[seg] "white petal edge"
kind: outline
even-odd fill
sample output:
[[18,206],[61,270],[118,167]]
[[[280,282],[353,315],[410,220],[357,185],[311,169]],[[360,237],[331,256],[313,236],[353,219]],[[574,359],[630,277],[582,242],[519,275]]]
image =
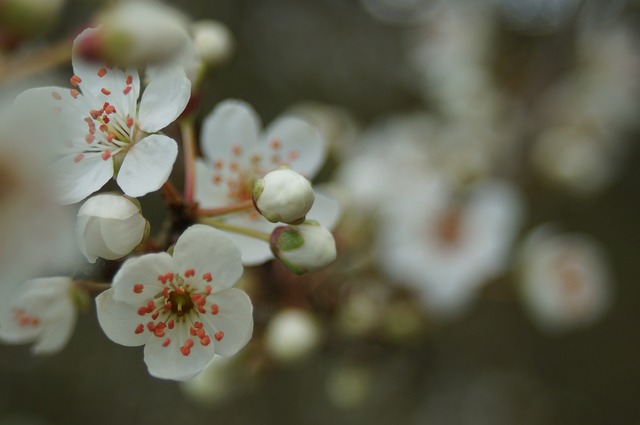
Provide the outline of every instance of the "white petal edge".
[[248,103],[238,100],[226,100],[218,105],[204,120],[201,133],[201,148],[205,157],[212,161],[232,159],[233,146],[237,146],[245,150],[252,151],[256,148],[258,141],[258,136],[261,126],[261,121],[254,109]]
[[139,212],[138,207],[130,200],[120,195],[110,194],[100,194],[90,198],[82,205],[78,211],[78,216],[90,216],[107,219],[112,219],[125,220]]
[[224,356],[230,356],[235,354],[246,345],[251,338],[253,333],[253,307],[250,299],[244,291],[236,288],[232,288],[213,295],[209,301],[219,305],[219,311],[215,316],[209,312],[204,318],[206,327],[211,330],[224,332],[224,337],[219,341],[213,340],[216,354]]
[[67,297],[64,304],[64,308],[60,310],[59,314],[54,317],[49,318],[49,322],[43,325],[42,329],[36,340],[35,344],[31,347],[34,354],[53,354],[63,349],[71,338],[75,327],[77,315],[75,307],[72,302],[71,298]]
[[183,345],[187,337],[189,337],[188,328],[185,323],[181,323],[176,329],[172,336],[170,346],[163,347],[164,338],[150,338],[144,349],[144,360],[151,375],[158,378],[176,380],[187,380],[192,378],[201,372],[211,361],[214,357],[214,344],[210,343],[207,347],[196,341],[189,355],[185,357],[178,348]]
[[109,250],[116,253],[121,257],[130,253],[143,239],[146,225],[146,221],[141,215],[137,214],[124,220],[102,219],[100,223],[101,233],[105,244]]
[[136,309],[133,305],[126,303],[117,301],[113,299],[113,287],[98,295],[95,300],[96,304],[96,310],[99,323],[104,332],[109,339],[118,344],[131,347],[140,346],[146,343],[149,338],[149,334],[145,332],[136,335],[135,330],[138,324],[142,323],[144,318],[138,315]]
[[313,206],[307,215],[307,219],[316,220],[324,227],[330,230],[333,230],[341,218],[341,207],[339,201],[335,198],[317,190],[314,190],[315,200]]
[[174,248],[173,257],[180,272],[190,269],[195,269],[194,282],[202,282],[202,276],[210,272],[213,278],[211,285],[214,293],[232,287],[242,275],[243,269],[239,251],[234,242],[223,232],[205,225],[195,225],[190,227],[180,236]]
[[98,190],[112,178],[113,174],[113,164],[112,157],[105,161],[98,152],[94,154],[85,154],[84,158],[76,163],[74,159],[75,155],[69,155],[62,158],[52,165],[55,191],[57,200],[64,205],[72,204],[80,201]]
[[127,153],[117,176],[117,183],[127,195],[134,197],[140,197],[157,190],[166,182],[169,177],[176,159],[178,151],[177,143],[172,139],[163,135],[150,135],[133,146]]
[[[163,286],[157,278],[158,276],[176,272],[176,264],[172,257],[167,252],[147,254],[139,257],[127,259],[123,264],[114,277],[112,286],[115,300],[132,304],[136,309],[158,294],[162,292]],[[134,291],[134,286],[138,283],[143,284],[142,290],[139,294]]]
[[166,66],[158,67],[153,78],[147,86],[142,95],[139,108],[138,117],[138,126],[143,130],[149,133],[154,133],[164,128],[177,119],[186,107],[191,95],[191,83],[185,74],[183,67],[177,63],[172,63]]
[[[274,141],[279,141],[280,145],[279,152],[282,157],[282,163],[289,165],[291,169],[303,175],[310,180],[315,176],[325,162],[327,151],[327,147],[319,131],[308,123],[300,118],[292,116],[284,116],[279,118],[268,126],[262,141],[262,149],[266,151]],[[288,157],[293,154],[293,159]]]

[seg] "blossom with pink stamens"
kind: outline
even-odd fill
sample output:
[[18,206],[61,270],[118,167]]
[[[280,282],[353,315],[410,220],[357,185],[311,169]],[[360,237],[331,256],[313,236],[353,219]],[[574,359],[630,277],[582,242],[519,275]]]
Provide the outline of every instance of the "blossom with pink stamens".
[[115,276],[111,289],[104,292],[96,298],[98,317],[101,326],[108,337],[115,342],[127,346],[145,345],[145,361],[151,375],[162,379],[185,380],[194,377],[208,365],[216,354],[227,356],[235,354],[250,340],[253,331],[252,304],[245,292],[232,287],[242,274],[243,269],[240,259],[240,254],[232,241],[221,232],[205,225],[194,225],[186,230],[178,240],[171,255],[167,253],[155,253],[127,260]]
[[9,285],[2,287],[2,296],[0,296],[0,341],[12,344],[19,344],[33,342],[32,350],[33,354],[52,354],[62,350],[71,337],[76,323],[77,313],[74,303],[75,288],[72,279],[68,277],[35,278],[17,286]]
[[[319,132],[304,120],[291,115],[278,118],[261,134],[261,121],[252,107],[244,102],[236,100],[227,100],[219,105],[205,120],[202,127],[201,146],[205,159],[196,160],[196,174],[195,197],[201,208],[220,208],[251,200],[255,181],[283,165],[311,180],[323,166],[327,153],[327,146]],[[274,258],[268,245],[247,236],[228,233],[241,250],[243,265],[257,265]],[[337,201],[316,191],[314,205],[306,216],[330,229],[334,227],[339,217],[340,209]],[[225,218],[229,224],[269,233],[278,225],[265,220],[256,210],[246,213],[233,214]]]
[[128,196],[138,197],[159,189],[167,180],[177,156],[178,147],[175,141],[165,135],[155,134],[175,120],[183,111],[190,97],[190,83],[180,64],[170,65],[157,70],[138,102],[140,91],[140,80],[136,69],[114,67],[100,63],[87,61],[79,56],[78,47],[84,38],[91,37],[98,29],[86,29],[74,41],[72,60],[74,74],[70,79],[71,88],[45,87],[28,90],[18,97],[17,102],[37,114],[40,125],[47,129],[47,138],[54,138],[61,157],[53,166],[55,177],[54,183],[59,201],[66,204],[78,202],[99,189],[113,177]]

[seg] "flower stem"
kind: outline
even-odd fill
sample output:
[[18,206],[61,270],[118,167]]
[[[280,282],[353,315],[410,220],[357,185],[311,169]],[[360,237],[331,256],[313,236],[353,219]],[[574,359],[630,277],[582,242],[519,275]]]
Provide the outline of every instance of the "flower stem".
[[247,200],[237,204],[219,208],[203,209],[197,209],[195,213],[201,216],[206,216],[211,217],[220,216],[232,213],[237,212],[253,209],[254,205],[252,200]]
[[37,74],[64,63],[70,61],[71,57],[71,44],[70,40],[65,39],[26,57],[7,61],[3,63],[0,62],[0,81],[4,82],[26,78]]
[[200,218],[198,221],[203,224],[206,224],[218,229],[228,231],[250,237],[264,241],[268,243],[270,242],[271,235],[267,233],[229,224],[221,220],[209,218]]
[[182,198],[180,194],[175,187],[170,181],[166,181],[162,186],[163,194],[167,203],[170,205],[182,204]]
[[193,202],[195,181],[195,132],[193,119],[189,118],[185,118],[180,121],[180,125],[183,147],[185,175],[184,184],[184,197],[185,203],[190,204]]

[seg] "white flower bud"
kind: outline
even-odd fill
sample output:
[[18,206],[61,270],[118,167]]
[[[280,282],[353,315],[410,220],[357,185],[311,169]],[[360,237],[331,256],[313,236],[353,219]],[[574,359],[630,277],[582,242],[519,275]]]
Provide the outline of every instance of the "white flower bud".
[[256,180],[253,191],[253,198],[256,206],[262,215],[271,222],[282,222],[290,224],[294,224],[302,222],[314,203],[315,198],[311,184],[304,176],[288,168],[280,168],[266,174],[264,178]]
[[202,61],[210,65],[214,65],[225,61],[231,54],[233,49],[234,43],[232,36],[228,28],[223,24],[214,20],[202,20],[193,23],[191,26],[193,41],[196,52]]
[[335,260],[337,254],[335,241],[330,231],[313,221],[307,221],[303,224],[277,227],[271,234],[270,246],[273,253],[283,264],[293,272],[297,274],[324,269]]
[[303,358],[315,350],[321,341],[321,330],[316,320],[310,313],[303,310],[295,309],[288,309],[280,312],[272,318],[267,327],[265,338],[265,347],[271,356],[278,361],[285,362],[293,362]]
[[102,25],[102,47],[107,57],[120,63],[141,63],[166,60],[177,54],[189,40],[188,27],[188,19],[177,10],[162,3],[151,0],[134,0],[120,3],[116,6],[109,9],[98,17],[98,23]]
[[123,196],[112,194],[101,194],[88,199],[79,210],[76,228],[76,237],[79,248],[86,258],[91,262],[95,262],[98,257],[110,260],[122,258],[128,254],[148,236],[148,223],[140,212],[139,206],[131,200]]

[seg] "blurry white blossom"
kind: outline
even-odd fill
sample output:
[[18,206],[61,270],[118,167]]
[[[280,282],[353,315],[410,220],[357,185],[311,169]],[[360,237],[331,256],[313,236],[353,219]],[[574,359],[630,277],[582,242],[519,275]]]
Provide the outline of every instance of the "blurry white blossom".
[[411,187],[416,175],[420,176],[431,171],[426,167],[430,159],[426,142],[432,138],[435,130],[432,117],[422,112],[405,116],[392,116],[376,122],[363,132],[362,138],[353,153],[351,158],[343,162],[337,173],[337,179],[349,193],[349,201],[354,207],[370,212],[386,202],[393,194]]
[[284,363],[297,361],[305,357],[313,352],[318,347],[322,340],[322,330],[316,318],[309,312],[303,310],[292,308],[281,310],[272,317],[267,326],[265,336],[265,348],[270,355],[276,360]]
[[634,46],[634,39],[628,28],[622,25],[611,29],[583,33],[578,40],[578,66],[547,91],[537,105],[537,111],[541,124],[533,150],[532,162],[545,178],[581,195],[595,194],[604,189],[614,180],[627,147],[624,142],[624,132],[636,124],[636,112],[640,104],[640,56]]
[[73,237],[74,216],[73,212],[61,207],[54,202],[51,185],[52,179],[47,166],[53,160],[42,138],[34,137],[41,134],[39,127],[27,124],[32,120],[13,109],[9,109],[0,119],[0,231],[2,235],[0,239],[0,286],[6,283],[11,285],[39,276],[69,272],[80,258]]
[[190,27],[192,35],[194,47],[197,55],[203,62],[209,65],[216,65],[228,59],[232,52],[234,47],[234,41],[231,33],[225,25],[215,20],[200,20],[192,23]]
[[387,208],[379,227],[380,234],[379,245],[380,264],[393,280],[404,283],[416,290],[420,300],[429,311],[444,318],[459,315],[474,297],[481,286],[501,273],[507,265],[511,244],[517,233],[522,219],[522,207],[520,197],[514,188],[507,184],[494,181],[475,184],[466,194],[456,194],[442,179],[416,180],[413,188]]
[[75,326],[77,313],[74,301],[74,294],[75,288],[72,279],[67,277],[50,277],[30,280],[19,285],[9,285],[5,282],[0,288],[0,341],[12,344],[20,344],[34,342],[32,349],[33,354],[52,354],[62,350],[71,337]]
[[600,245],[589,236],[581,234],[568,234],[554,232],[549,226],[542,226],[533,231],[523,244],[519,263],[521,275],[520,285],[524,304],[531,317],[544,331],[559,331],[588,326],[601,318],[609,306],[611,298],[612,283],[608,263]]

